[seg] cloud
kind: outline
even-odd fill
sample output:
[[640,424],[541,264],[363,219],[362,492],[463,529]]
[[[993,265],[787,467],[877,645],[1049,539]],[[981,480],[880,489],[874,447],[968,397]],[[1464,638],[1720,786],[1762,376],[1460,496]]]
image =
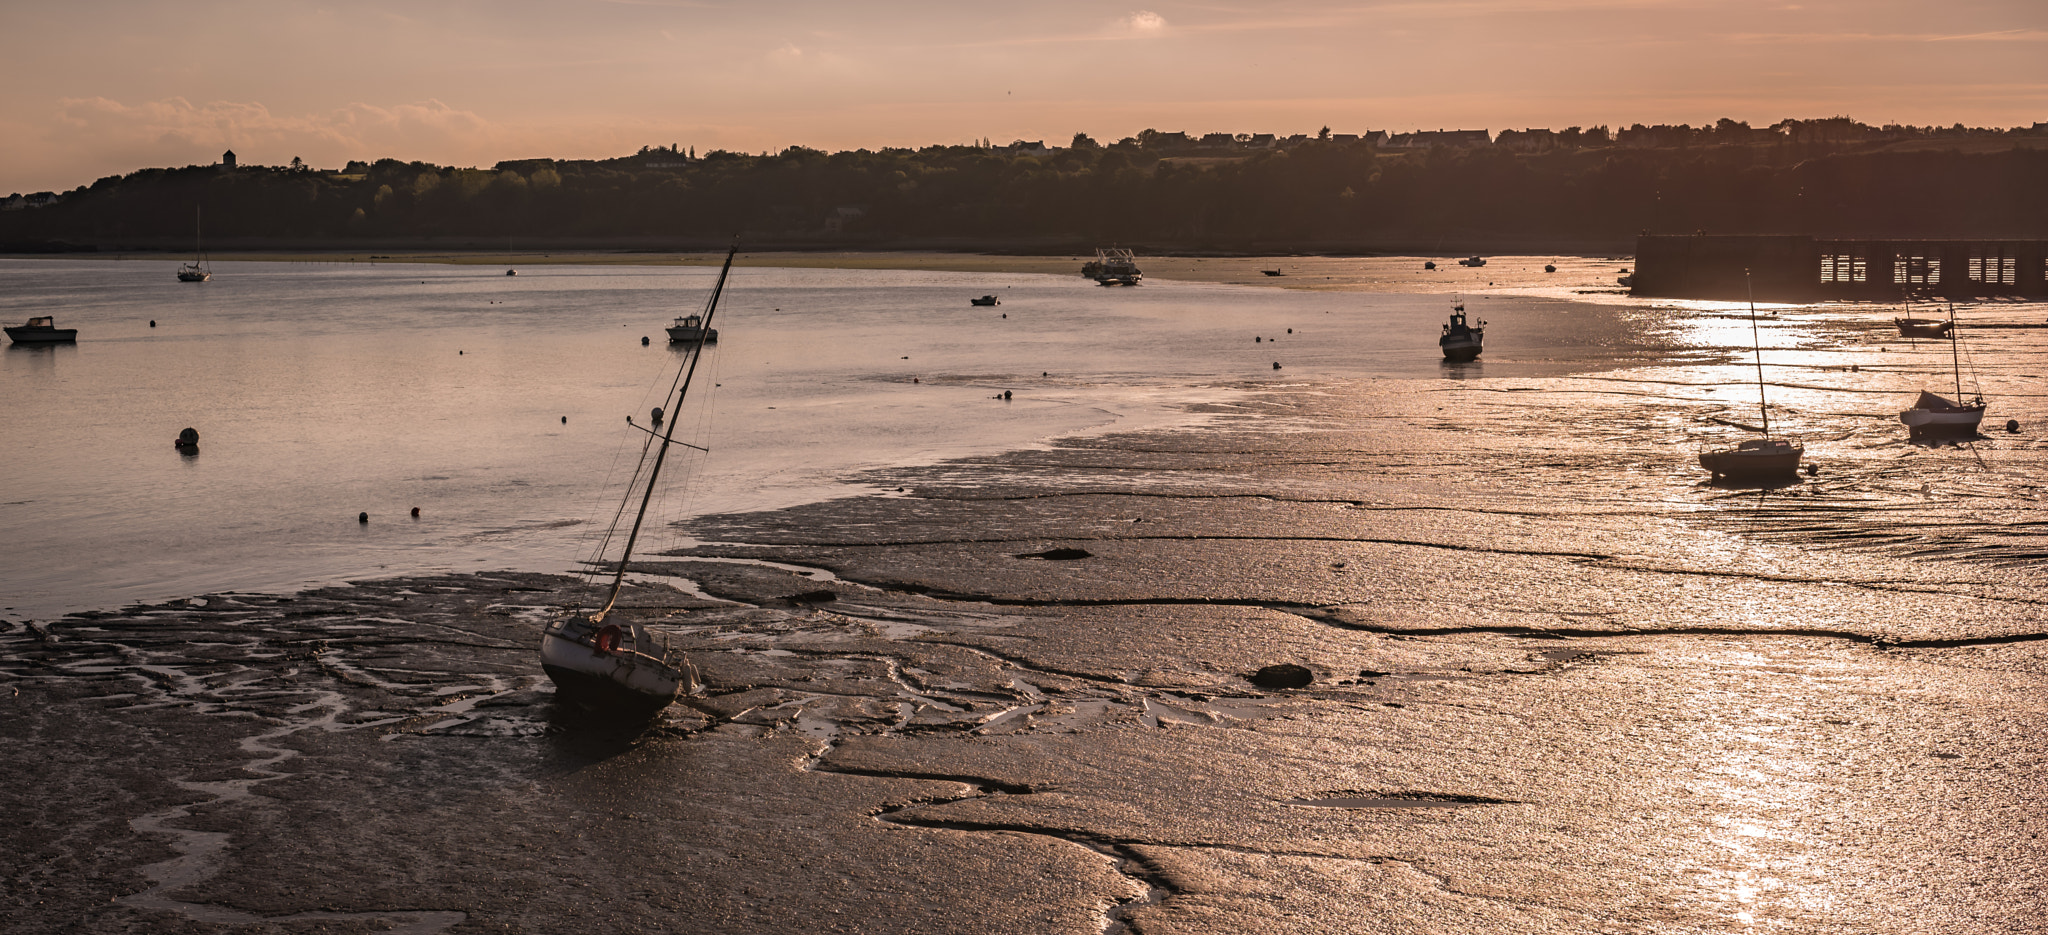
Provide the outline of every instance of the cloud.
[[1163,31],[1167,26],[1167,22],[1164,17],[1157,13],[1147,10],[1131,12],[1123,21],[1124,26],[1134,32],[1145,34],[1158,33]]

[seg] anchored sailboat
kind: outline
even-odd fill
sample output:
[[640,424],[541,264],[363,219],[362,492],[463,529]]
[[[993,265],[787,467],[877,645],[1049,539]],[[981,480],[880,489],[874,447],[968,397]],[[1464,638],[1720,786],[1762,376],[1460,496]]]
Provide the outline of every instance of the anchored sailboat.
[[[651,440],[642,456],[643,464],[651,457],[641,489],[629,491],[617,514],[622,519],[636,492],[639,497],[638,511],[616,565],[606,599],[597,610],[569,608],[544,628],[540,652],[543,669],[555,683],[559,695],[579,705],[609,715],[643,720],[655,716],[682,694],[693,693],[700,687],[697,670],[682,654],[656,642],[642,626],[611,621],[634,548],[637,544],[668,449],[678,442],[672,437],[681,418],[671,418],[660,437],[646,429]],[[711,323],[737,251],[736,243],[725,261],[702,316],[703,324],[678,375],[673,397],[663,399],[666,411],[678,414],[704,351]]]
[[201,232],[201,209],[195,207],[195,260],[180,267],[177,276],[180,282],[205,282],[210,280],[211,273],[207,267]]
[[1955,399],[1951,400],[1922,389],[1911,408],[1899,413],[1899,420],[1908,426],[1910,439],[1939,434],[1970,436],[1976,434],[1986,408],[1981,392],[1966,402],[1960,382],[1959,337],[1955,324],[1954,308],[1950,304],[1948,319],[1940,323],[1944,326],[1942,334],[1951,344]]
[[1750,299],[1750,316],[1756,364],[1763,438],[1745,440],[1732,447],[1704,449],[1697,455],[1701,467],[1709,471],[1713,479],[1750,480],[1770,480],[1795,477],[1803,454],[1803,446],[1796,439],[1771,437],[1756,312],[1752,293]]

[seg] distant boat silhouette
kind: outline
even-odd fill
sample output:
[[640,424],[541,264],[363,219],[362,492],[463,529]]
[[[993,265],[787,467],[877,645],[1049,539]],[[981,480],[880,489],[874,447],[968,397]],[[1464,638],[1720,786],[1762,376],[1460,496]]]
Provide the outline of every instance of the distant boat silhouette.
[[182,282],[205,282],[210,280],[211,273],[207,266],[202,244],[200,208],[195,207],[195,260],[191,263],[181,265],[176,277]]

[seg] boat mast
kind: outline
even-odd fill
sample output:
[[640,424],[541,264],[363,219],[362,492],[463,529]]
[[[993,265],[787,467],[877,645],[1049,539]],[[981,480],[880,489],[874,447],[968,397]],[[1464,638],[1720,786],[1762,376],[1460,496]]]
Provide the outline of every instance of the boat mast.
[[1955,405],[1962,406],[1965,402],[1960,385],[1960,373],[1958,339],[1956,329],[1953,305],[1952,300],[1948,305],[1950,327],[1948,334],[1951,343],[1953,371],[1954,375],[1956,400]]
[[622,587],[630,557],[648,510],[655,484],[680,417],[680,405],[687,392],[704,348],[705,338],[709,332],[716,307],[737,251],[737,242],[729,251],[705,311],[703,324],[670,412],[671,417],[647,480],[647,485],[633,525],[623,551],[604,606],[590,618],[594,623],[601,622],[615,604]]
[[1764,374],[1761,360],[1760,339],[1754,302],[1753,285],[1750,278],[1750,271],[1745,268],[1745,284],[1747,289],[1752,330],[1759,390],[1760,414],[1762,418],[1763,433],[1767,439],[1770,433],[1764,382]]

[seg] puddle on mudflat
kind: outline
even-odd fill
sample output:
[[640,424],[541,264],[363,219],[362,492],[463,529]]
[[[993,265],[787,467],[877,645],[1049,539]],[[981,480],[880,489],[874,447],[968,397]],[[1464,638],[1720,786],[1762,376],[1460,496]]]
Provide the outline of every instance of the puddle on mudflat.
[[1461,801],[1421,798],[1349,796],[1312,799],[1285,799],[1286,804],[1310,807],[1348,809],[1407,809],[1430,808],[1464,808],[1496,802]]

